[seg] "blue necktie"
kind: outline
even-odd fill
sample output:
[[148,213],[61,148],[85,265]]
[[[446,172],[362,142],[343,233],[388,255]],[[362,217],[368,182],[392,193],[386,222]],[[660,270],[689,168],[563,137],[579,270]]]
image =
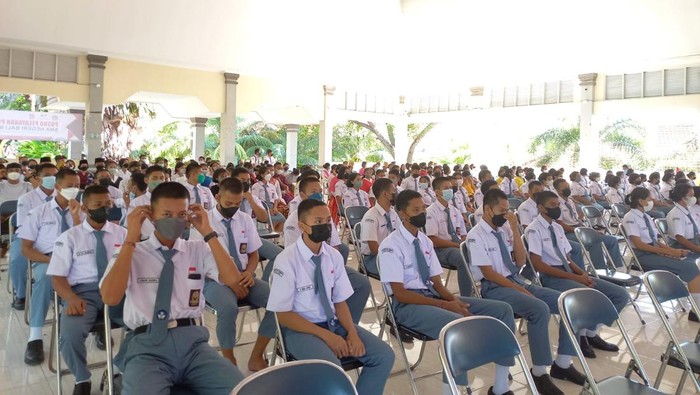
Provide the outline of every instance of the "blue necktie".
[[236,243],[232,229],[232,225],[233,219],[223,219],[222,221],[225,225],[227,230],[228,246],[228,250],[229,254],[233,259],[239,271],[243,271],[242,263],[238,254],[237,248],[236,247]]
[[107,266],[107,256],[106,247],[104,243],[104,236],[105,232],[101,230],[96,230],[92,232],[95,236],[96,242],[95,252],[96,260],[96,264],[98,271],[98,282],[100,278],[101,279],[104,273]]
[[54,197],[50,195],[46,197],[45,200],[46,202],[50,202],[53,198]]
[[687,216],[689,220],[690,220],[693,227],[693,242],[697,243],[698,239],[698,228],[690,213],[688,213]]
[[653,246],[657,246],[657,241],[655,236],[655,232],[653,230],[651,226],[651,224],[646,214],[642,213],[649,235],[652,241]]
[[384,215],[385,218],[387,222],[387,228],[391,233],[394,229],[392,223],[390,214],[387,211]]
[[268,204],[268,208],[272,208],[272,202],[271,202],[269,193],[267,189],[267,186],[270,184],[263,184],[264,191],[265,195],[265,199]]
[[200,204],[201,204],[201,197],[199,193],[198,188],[197,186],[194,186],[193,191],[194,191],[195,199],[195,203]]
[[313,255],[311,259],[314,265],[314,285],[315,293],[319,296],[324,312],[326,316],[326,321],[330,327],[332,325],[335,316],[331,307],[329,299],[329,295],[327,293],[323,279],[321,264],[321,256],[317,255]]
[[550,237],[551,237],[554,249],[564,268],[566,272],[573,272],[567,260],[564,256],[558,245],[557,238],[552,224],[549,227]]
[[414,186],[415,190],[414,188],[415,191],[419,191],[418,185],[418,181],[417,178],[414,178]]
[[518,272],[518,270],[514,264],[511,257],[510,252],[509,252],[501,233],[497,231],[492,231],[492,233],[497,239],[502,260],[505,266],[511,273],[514,277]]
[[439,296],[437,292],[434,288],[430,280],[430,272],[428,264],[422,250],[419,239],[415,238],[413,241],[414,250],[416,258],[416,261],[421,281],[424,285],[425,284],[429,291],[435,295],[435,296]]
[[56,209],[61,217],[61,233],[63,233],[67,231],[70,227],[67,221],[67,214],[69,211],[68,209],[64,210],[63,211],[60,207],[56,207]]
[[572,220],[578,222],[575,212],[567,200],[566,202],[565,200],[565,206],[566,206],[570,216],[572,217]]
[[461,243],[461,241],[458,235],[457,235],[452,221],[450,211],[448,206],[445,210],[444,210],[447,216],[447,220],[448,232],[450,234],[451,238],[454,243]]
[[161,247],[159,251],[162,255],[165,261],[160,275],[151,326],[150,327],[150,336],[153,343],[157,345],[161,343],[166,337],[168,328],[167,323],[170,316],[171,299],[173,287],[174,269],[174,263],[172,259],[177,252],[176,250],[166,250]]

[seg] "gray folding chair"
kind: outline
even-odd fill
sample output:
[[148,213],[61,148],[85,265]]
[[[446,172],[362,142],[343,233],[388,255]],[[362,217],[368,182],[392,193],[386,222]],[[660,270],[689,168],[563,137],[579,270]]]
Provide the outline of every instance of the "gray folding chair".
[[521,200],[517,198],[508,198],[509,208],[511,210],[517,210],[518,206],[523,203],[522,200]]
[[[13,236],[15,232],[17,222],[16,221],[17,213],[16,215],[16,212],[10,216],[9,221],[9,237],[10,243],[11,243]],[[11,280],[9,274],[5,277],[7,277],[6,282],[6,288],[8,293],[12,294],[12,287]],[[8,259],[8,271],[9,269],[9,257]],[[16,241],[20,243],[21,243],[21,240]]]
[[[258,323],[259,325],[262,319],[260,313],[260,307],[254,306],[246,301],[238,300],[238,305],[240,320],[240,325],[237,326],[236,343],[235,347],[238,347],[248,345],[253,343],[256,341],[241,342],[242,335],[244,330],[245,319],[248,312],[251,311],[255,311]],[[216,318],[218,318],[218,312],[209,302],[205,300],[205,313],[211,314]],[[218,345],[215,349],[219,350],[222,348]]]
[[475,226],[476,226],[476,219],[474,214],[473,213],[468,215],[468,220],[472,228]]
[[[354,225],[353,232],[350,233],[351,237],[351,241],[354,247],[355,254],[358,260],[358,267],[361,272],[365,274],[368,280],[372,279],[380,281],[380,277],[374,273],[370,273],[365,265],[364,258],[361,248],[361,227],[362,223],[360,221]],[[373,310],[375,310],[378,319],[381,320],[381,316],[379,310],[379,308],[383,307],[383,304],[378,303],[372,287],[370,287],[370,301],[371,301]]]
[[354,230],[354,226],[362,221],[362,219],[366,213],[370,209],[365,206],[350,206],[345,208],[343,212],[343,216],[345,219],[345,224],[342,235],[345,236],[346,230],[350,230],[350,234]]
[[668,222],[666,218],[660,219],[654,219],[655,225],[658,231],[665,243],[669,246],[673,245],[675,243],[675,239],[672,239],[669,234],[669,227]]
[[700,329],[692,341],[680,341],[672,328],[662,304],[671,301],[679,301],[685,298],[690,302],[691,308],[696,314],[700,312],[685,283],[673,273],[667,271],[657,270],[644,273],[644,282],[653,304],[670,338],[666,351],[661,357],[661,365],[653,387],[658,388],[661,383],[665,370],[668,365],[684,370],[675,394],[681,394],[686,379],[689,375],[693,381],[696,391],[700,393],[700,382],[697,375],[700,374]]
[[[619,272],[615,266],[609,251],[605,245],[599,232],[591,228],[585,227],[580,227],[575,229],[575,234],[579,243],[583,249],[583,254],[588,267],[586,271],[596,277],[626,288],[636,288],[636,293],[634,298],[630,297],[630,301],[642,324],[645,325],[645,320],[642,318],[641,313],[636,301],[639,297],[642,287],[642,280],[637,276]],[[591,249],[596,246],[600,246],[604,254],[605,262],[602,263],[606,265],[605,269],[596,267],[590,254]]]
[[266,202],[262,201],[262,207],[266,210],[267,218],[267,222],[256,221],[257,225],[259,237],[263,239],[278,239],[280,236],[280,234],[274,230],[274,226],[272,222],[272,216],[269,208]]
[[[460,374],[465,374],[470,370],[505,357],[516,357],[522,369],[531,393],[538,394],[537,390],[522,351],[514,335],[504,323],[492,317],[484,316],[472,316],[455,320],[444,327],[440,333],[438,345],[439,356],[443,367],[443,372],[447,379],[453,395],[459,395],[460,392],[456,384],[454,376]],[[471,386],[467,385],[467,394],[472,394]]]
[[[615,395],[654,395],[662,393],[650,387],[648,377],[641,362],[640,358],[612,302],[603,294],[595,289],[587,288],[578,288],[566,291],[560,295],[558,303],[563,323],[572,342],[587,379],[583,388],[582,393],[598,395],[606,394]],[[584,329],[594,328],[600,324],[611,326],[616,323],[632,357],[624,376],[612,376],[599,381],[595,380],[587,361],[582,352],[578,340],[578,334]],[[633,371],[642,379],[642,383],[630,379]]]
[[313,360],[294,361],[265,369],[244,379],[232,391],[232,395],[267,395],[290,394],[323,394],[346,395],[357,395],[357,392],[349,376],[341,369],[332,363],[321,360],[311,359]]
[[597,231],[603,231],[606,233],[617,237],[618,241],[622,241],[620,236],[615,234],[612,230],[610,226],[609,221],[606,221],[603,213],[596,207],[587,205],[582,207],[582,211],[586,220],[591,227]]

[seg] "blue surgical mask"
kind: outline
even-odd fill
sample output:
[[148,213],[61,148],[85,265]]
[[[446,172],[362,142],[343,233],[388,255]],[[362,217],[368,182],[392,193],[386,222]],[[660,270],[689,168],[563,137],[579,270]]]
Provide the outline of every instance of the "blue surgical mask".
[[42,177],[42,186],[46,189],[54,189],[56,181],[56,177],[54,176],[46,176]]
[[129,192],[129,198],[132,200],[136,198],[136,194],[133,192]]
[[446,201],[451,201],[454,197],[454,192],[451,190],[453,189],[446,189],[442,191],[442,195],[443,197]]
[[314,193],[310,195],[309,194],[308,198],[311,199],[319,201],[323,201],[323,195],[320,193]]

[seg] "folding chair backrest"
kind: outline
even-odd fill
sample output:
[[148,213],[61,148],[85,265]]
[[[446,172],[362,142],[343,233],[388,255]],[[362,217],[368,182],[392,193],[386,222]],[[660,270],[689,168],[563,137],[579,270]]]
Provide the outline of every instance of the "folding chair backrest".
[[589,206],[587,205],[582,207],[582,211],[584,214],[586,218],[591,219],[598,218],[602,218],[602,214],[600,210],[596,207],[594,206]]
[[16,213],[17,209],[17,200],[9,200],[0,204],[0,215],[7,216]]
[[690,295],[686,286],[680,278],[671,272],[660,270],[645,272],[643,279],[646,287],[652,297],[657,299],[659,303],[662,303],[675,300],[682,298],[688,298]]
[[624,216],[629,210],[629,209],[626,205],[617,203],[618,204],[612,204],[611,207],[614,214],[621,220]]
[[356,248],[360,246],[361,240],[361,222],[357,222],[353,228],[352,236],[353,238],[353,244],[354,244]]
[[358,223],[360,222],[369,209],[365,206],[352,206],[345,208],[345,215],[348,221],[348,225],[352,228]]
[[604,324],[610,327],[619,317],[612,302],[602,293],[594,289],[580,288],[568,291],[562,294],[559,299],[559,305],[562,318],[568,320],[574,333],[579,333],[583,329],[595,328],[599,324]]
[[581,245],[585,250],[590,251],[594,247],[603,243],[603,239],[601,234],[595,230],[591,228],[587,227],[579,227],[575,229],[575,234]]
[[290,362],[276,366],[270,367],[248,377],[239,383],[233,390],[232,394],[241,395],[266,395],[289,394],[300,394],[304,393],[315,394],[356,395],[357,391],[348,375],[339,367],[332,363],[326,361],[312,359]]
[[508,198],[509,205],[509,209],[512,210],[517,210],[517,209],[522,202],[520,199],[514,198]]
[[476,219],[474,214],[469,214],[468,219],[470,223],[471,227],[477,226],[476,225]]
[[669,227],[668,222],[666,218],[662,218],[660,219],[654,219],[654,222],[656,226],[658,231],[663,238],[667,245],[670,241],[669,236]]
[[478,284],[476,282],[472,273],[471,268],[470,262],[471,262],[470,254],[468,246],[468,241],[465,241],[460,244],[460,253],[463,259],[467,266],[466,272],[472,285],[472,289],[474,292],[477,298],[481,297],[479,290]]

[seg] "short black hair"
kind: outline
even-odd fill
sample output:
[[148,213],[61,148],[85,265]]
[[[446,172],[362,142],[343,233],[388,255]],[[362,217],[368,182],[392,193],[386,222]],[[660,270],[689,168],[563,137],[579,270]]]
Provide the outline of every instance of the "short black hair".
[[481,181],[483,182],[487,174],[491,174],[491,170],[487,169],[483,169],[485,170],[480,171],[478,177],[479,175],[479,181]]
[[165,182],[158,185],[151,193],[151,205],[155,204],[158,200],[162,198],[177,199],[185,199],[189,202],[190,197],[189,192],[186,187],[182,184],[178,182]]
[[381,178],[376,180],[372,186],[372,191],[376,199],[385,191],[389,190],[393,183],[391,179],[385,178]]
[[241,181],[235,178],[225,178],[219,185],[219,193],[226,191],[235,194],[239,194],[243,193],[243,186]]
[[187,165],[185,172],[185,173],[188,177],[193,171],[201,171],[201,165],[198,163],[191,163]]
[[6,170],[15,169],[20,169],[20,171],[22,167],[19,163],[13,162],[8,164],[7,164],[6,168],[8,169]]
[[300,180],[308,177],[312,177],[315,178],[320,179],[320,174],[316,171],[312,169],[308,169],[310,170],[305,170],[302,172],[301,173],[299,177]]
[[536,180],[532,180],[528,185],[528,191],[532,190],[536,186],[543,186],[545,185],[541,182]]
[[438,177],[433,180],[433,191],[436,191],[438,186],[443,184],[447,182],[451,182],[449,178],[447,177]]
[[135,172],[131,174],[131,179],[132,185],[136,186],[137,187],[139,191],[145,191],[147,188],[147,184],[145,181],[145,175],[139,172]]
[[145,172],[145,176],[147,177],[151,175],[152,173],[157,172],[161,172],[165,173],[164,168],[161,166],[157,165],[153,165],[149,167],[148,166]]
[[89,185],[91,186],[86,187],[83,193],[82,197],[82,201],[85,202],[86,200],[90,198],[94,195],[109,195],[109,191],[107,188],[100,185]]
[[499,184],[494,180],[488,180],[481,183],[480,190],[484,196],[486,192],[491,189],[491,187]]
[[555,180],[554,179],[553,186],[556,189],[558,189],[558,186],[566,182],[566,180],[562,178],[559,178]]
[[97,170],[96,170],[94,174],[94,175],[96,179],[99,173],[107,173],[107,174],[110,178],[111,181],[111,175],[107,169],[108,168],[102,168]]
[[237,167],[232,170],[232,177],[236,177],[240,174],[246,173],[244,174],[250,174],[248,170],[244,167]]
[[302,192],[306,193],[307,187],[312,183],[320,183],[320,180],[316,177],[309,176],[309,177],[302,178],[299,185],[299,191]]
[[611,187],[619,186],[621,182],[621,178],[618,176],[612,176],[608,181],[608,185]]
[[630,194],[625,197],[625,204],[629,205],[632,208],[639,208],[640,204],[640,200],[646,199],[650,195],[650,191],[645,188],[634,188]]
[[506,193],[499,189],[489,189],[484,193],[483,206],[493,207],[499,204],[500,200],[508,199]]
[[215,180],[219,179],[217,178],[222,174],[224,174],[228,171],[224,168],[217,168],[219,169],[215,170],[212,176],[213,179]]
[[306,199],[301,202],[298,207],[298,216],[299,220],[303,221],[311,210],[316,207],[322,206],[326,206],[325,202],[313,199]]
[[359,173],[353,172],[348,175],[346,185],[349,187],[347,188],[351,188],[353,187],[353,183],[352,180],[356,178],[361,177]]
[[66,177],[71,176],[78,176],[78,173],[72,169],[64,168],[57,172],[56,176],[56,180],[57,182],[62,180]]
[[671,200],[675,202],[679,202],[683,200],[686,196],[688,192],[693,187],[689,183],[685,182],[681,183],[677,183],[671,191],[669,196]]
[[557,199],[558,201],[558,195],[553,192],[546,190],[537,194],[536,193],[535,200],[537,205],[542,205],[543,207],[547,200],[552,199]]
[[411,171],[416,170],[420,170],[420,165],[419,165],[415,163],[411,165]]
[[57,168],[54,164],[49,162],[50,163],[43,163],[39,165],[36,167],[36,171],[38,175],[39,174],[45,169],[57,169]]
[[414,199],[421,199],[422,201],[422,196],[419,192],[407,189],[399,193],[396,199],[395,204],[397,211],[401,211],[405,210],[408,206],[410,201]]

